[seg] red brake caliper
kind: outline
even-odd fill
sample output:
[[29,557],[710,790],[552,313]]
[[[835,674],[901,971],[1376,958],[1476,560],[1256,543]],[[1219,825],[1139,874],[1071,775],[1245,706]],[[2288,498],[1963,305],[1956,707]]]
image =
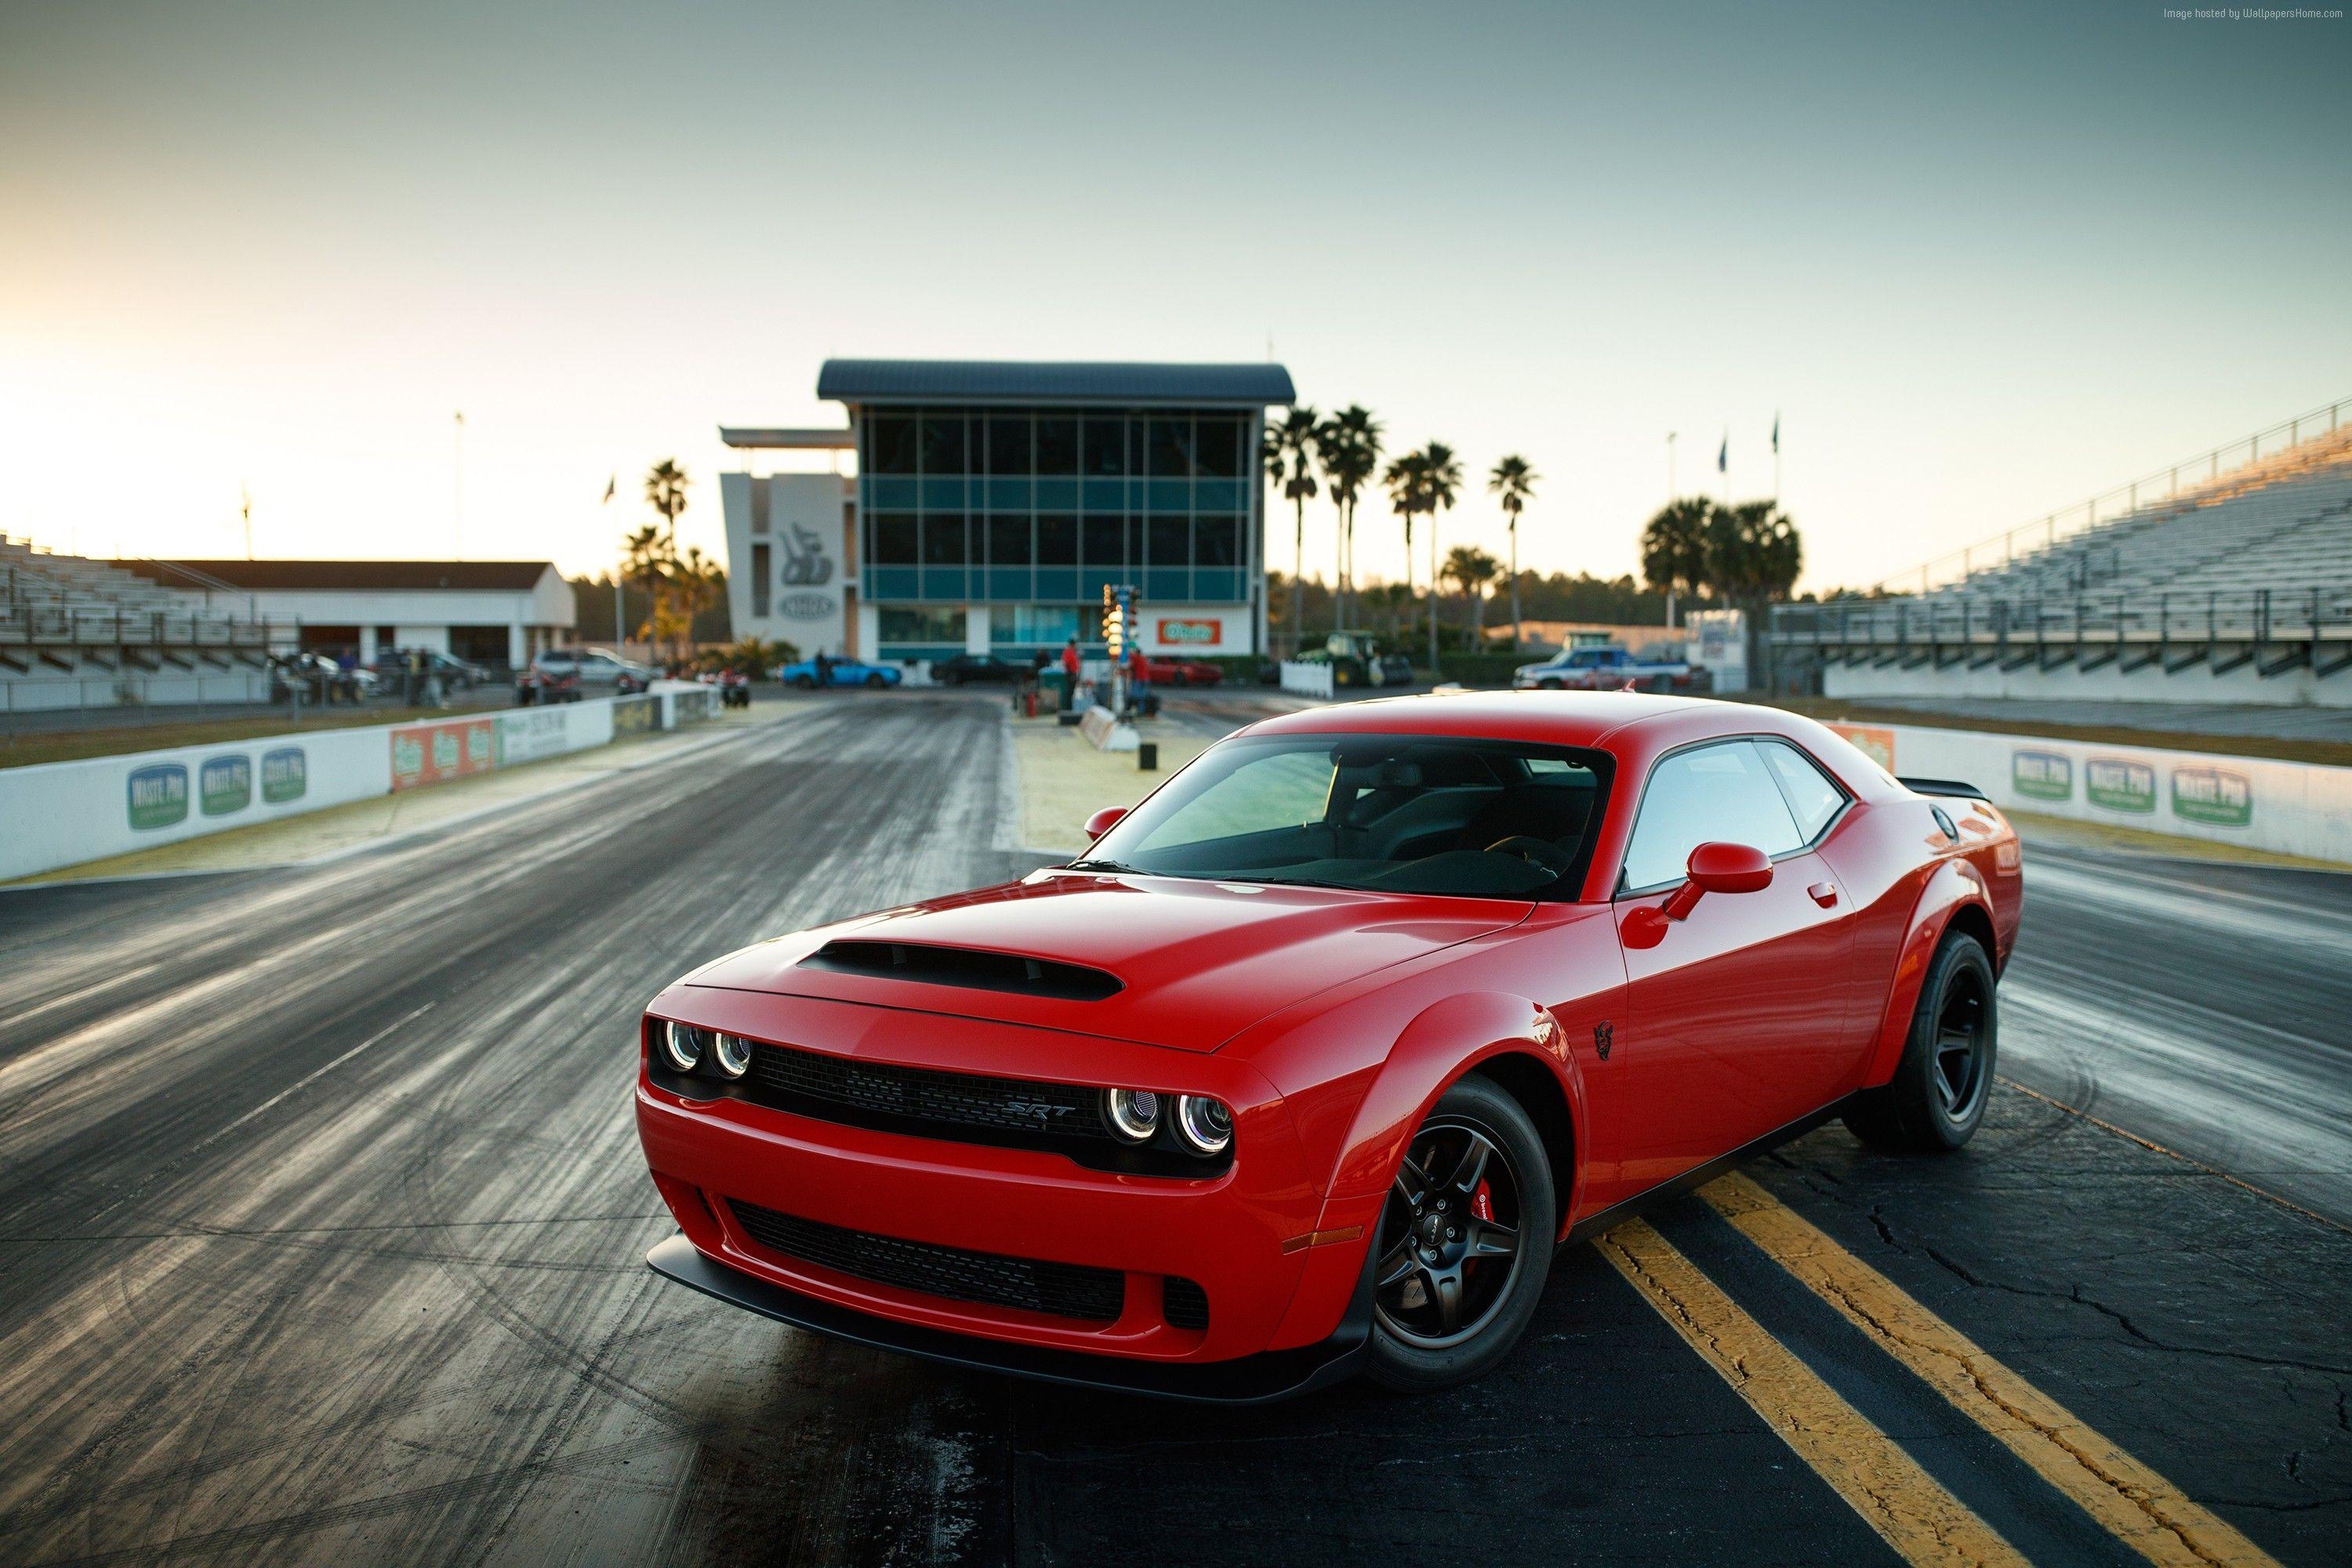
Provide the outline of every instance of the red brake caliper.
[[1495,1217],[1491,1198],[1490,1184],[1482,1180],[1475,1193],[1471,1207],[1474,1216],[1483,1222],[1492,1223]]

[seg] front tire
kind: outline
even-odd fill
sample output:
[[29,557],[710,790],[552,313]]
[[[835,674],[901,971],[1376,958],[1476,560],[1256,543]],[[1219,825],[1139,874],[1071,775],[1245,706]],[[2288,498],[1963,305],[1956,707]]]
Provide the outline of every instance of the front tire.
[[1964,931],[1947,931],[1925,978],[1904,1053],[1889,1083],[1866,1093],[1843,1118],[1848,1129],[1868,1145],[1895,1151],[1941,1154],[1960,1148],[1975,1133],[1989,1099],[1997,1060],[1997,991],[1992,962],[1980,942]]
[[1543,1289],[1559,1226],[1555,1184],[1539,1132],[1523,1108],[1496,1084],[1474,1075],[1449,1089],[1408,1144],[1373,1240],[1374,1325],[1367,1349],[1365,1374],[1395,1393],[1425,1393],[1471,1381],[1487,1373],[1509,1352],[1531,1321]]

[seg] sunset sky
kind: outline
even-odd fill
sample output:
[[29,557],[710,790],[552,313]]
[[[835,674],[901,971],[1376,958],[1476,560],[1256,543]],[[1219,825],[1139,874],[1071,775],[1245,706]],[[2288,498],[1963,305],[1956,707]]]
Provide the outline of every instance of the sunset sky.
[[[547,556],[573,570],[606,565],[651,461],[675,455],[697,479],[683,538],[717,547],[719,423],[836,423],[812,393],[825,356],[1282,360],[1311,404],[1365,403],[1399,447],[1444,438],[1476,473],[1518,450],[1546,476],[1522,535],[1528,565],[1610,574],[1634,569],[1633,533],[1666,495],[1665,432],[1678,430],[1683,488],[1720,493],[1713,459],[1727,428],[1735,499],[1770,492],[1769,426],[1782,417],[1786,502],[1809,543],[1808,586],[1868,581],[2352,391],[2352,23],[2165,21],[2158,3],[2021,5],[1051,5],[677,6],[10,3],[0,25],[0,531],[90,553],[242,554],[241,487],[260,554]],[[1482,482],[1442,524],[1446,542],[1503,543]],[[1359,551],[1367,573],[1397,571],[1397,529],[1368,505]],[[1310,514],[1310,567],[1328,560],[1328,510]],[[461,534],[452,415],[465,412]]]

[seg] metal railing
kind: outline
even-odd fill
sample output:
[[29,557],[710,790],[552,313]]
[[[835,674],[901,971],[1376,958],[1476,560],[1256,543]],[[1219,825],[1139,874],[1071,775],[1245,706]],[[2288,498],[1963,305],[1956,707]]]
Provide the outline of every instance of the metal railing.
[[2352,397],[2307,412],[2093,497],[2082,502],[1880,579],[1874,589],[1926,593],[1988,568],[2016,563],[2105,524],[2112,524],[2162,504],[2195,500],[2196,493],[2268,456],[2274,458],[2308,438],[2336,432],[2352,411]]
[[2082,594],[2055,597],[1846,600],[1775,606],[1770,631],[1775,643],[1836,648],[1864,647],[1881,651],[2028,642],[2134,641],[2163,643],[2230,640],[2266,643],[2352,639],[2352,588],[2308,588]]
[[50,605],[20,597],[0,600],[0,644],[80,647],[211,647],[264,649],[292,640],[294,623],[208,616],[190,612]]

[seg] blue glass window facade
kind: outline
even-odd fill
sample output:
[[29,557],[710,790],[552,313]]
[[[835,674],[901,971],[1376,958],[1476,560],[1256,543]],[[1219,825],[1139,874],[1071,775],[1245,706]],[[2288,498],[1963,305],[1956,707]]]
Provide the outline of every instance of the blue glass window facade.
[[991,617],[991,630],[1066,626],[1072,616],[1090,633],[1105,584],[1134,583],[1149,604],[1212,605],[1249,603],[1249,521],[1255,477],[1252,414],[1229,410],[881,406],[863,409],[857,420],[864,595],[876,604],[1026,605],[1034,615]]

